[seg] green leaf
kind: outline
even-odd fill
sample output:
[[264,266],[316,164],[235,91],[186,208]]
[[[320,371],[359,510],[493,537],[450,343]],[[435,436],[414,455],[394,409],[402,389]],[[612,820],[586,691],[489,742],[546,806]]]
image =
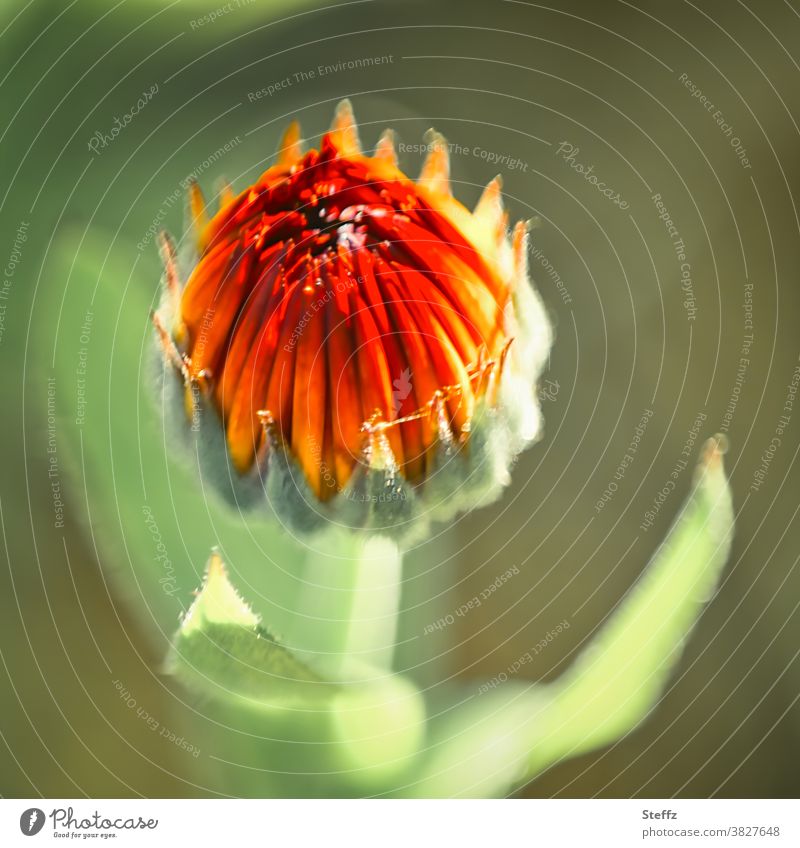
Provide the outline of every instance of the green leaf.
[[174,639],[165,668],[193,692],[221,707],[223,713],[250,736],[250,748],[261,743],[263,749],[257,757],[273,769],[298,770],[298,765],[316,775],[305,780],[327,781],[329,792],[344,785],[375,788],[408,769],[418,753],[424,734],[424,702],[416,689],[403,679],[366,665],[350,666],[346,677],[329,679],[283,645],[261,625],[260,619],[232,586],[219,554],[214,552],[209,560],[204,583]]
[[728,555],[733,531],[733,505],[722,465],[723,440],[720,436],[707,442],[689,497],[643,575],[606,624],[565,674],[549,685],[505,685],[485,695],[475,697],[458,708],[434,738],[428,763],[410,794],[430,796],[487,796],[507,794],[556,762],[615,741],[636,727],[656,704],[688,636],[715,587]]
[[239,595],[230,582],[220,555],[215,550],[209,559],[204,584],[184,618],[167,659],[166,669],[189,687],[215,697],[239,700],[245,705],[263,710],[290,709],[330,702],[336,693],[336,686],[324,681],[261,626],[259,618]]

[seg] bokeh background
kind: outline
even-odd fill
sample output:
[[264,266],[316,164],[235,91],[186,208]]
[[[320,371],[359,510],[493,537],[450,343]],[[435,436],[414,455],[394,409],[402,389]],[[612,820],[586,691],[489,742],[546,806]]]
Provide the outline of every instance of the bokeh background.
[[[397,665],[429,693],[446,682],[474,685],[505,670],[563,620],[570,623],[518,676],[547,680],[562,671],[633,584],[680,506],[703,438],[724,429],[737,516],[735,547],[722,583],[689,641],[673,680],[647,723],[611,747],[555,766],[523,790],[529,796],[793,796],[800,790],[800,621],[799,406],[786,405],[799,364],[800,8],[791,2],[523,2],[499,0],[306,2],[29,2],[0,10],[0,158],[2,461],[0,604],[0,794],[7,796],[188,796],[224,794],[236,770],[235,741],[159,672],[168,640],[198,584],[210,546],[219,544],[237,583],[279,633],[301,588],[299,544],[269,522],[225,509],[174,456],[149,391],[149,312],[157,298],[160,270],[153,230],[183,231],[183,184],[193,174],[211,196],[221,175],[242,189],[270,164],[283,126],[296,116],[312,141],[326,129],[338,99],[351,97],[367,148],[391,125],[404,145],[417,145],[431,125],[465,149],[451,154],[455,194],[470,206],[495,173],[502,173],[511,218],[534,218],[532,272],[558,331],[542,400],[547,426],[542,441],[523,455],[502,501],[438,531],[407,555]],[[478,608],[426,636],[426,626],[451,613],[514,566],[519,571]],[[620,197],[614,204],[569,163],[588,167]],[[649,415],[632,463],[617,473],[643,415]],[[401,148],[401,167],[416,174],[423,157]],[[680,459],[675,488],[654,504]],[[151,719],[187,744],[154,732]],[[127,707],[118,687],[132,693],[138,708]],[[146,90],[152,95],[134,115],[131,109]],[[666,208],[679,236],[658,218]]]

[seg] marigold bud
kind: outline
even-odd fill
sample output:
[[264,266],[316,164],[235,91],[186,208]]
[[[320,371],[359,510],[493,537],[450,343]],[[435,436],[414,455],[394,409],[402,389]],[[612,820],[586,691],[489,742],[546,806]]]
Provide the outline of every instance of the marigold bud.
[[472,214],[450,194],[448,144],[438,133],[428,133],[429,154],[416,184],[398,170],[391,133],[383,134],[372,156],[362,154],[350,104],[343,100],[319,150],[303,152],[298,124],[288,127],[276,163],[243,193],[224,192],[219,210],[209,221],[200,188],[190,186],[190,204],[197,254],[184,286],[173,241],[163,235],[164,295],[153,319],[169,371],[166,387],[182,407],[179,415],[201,439],[197,454],[225,495],[240,504],[267,497],[277,515],[295,531],[315,529],[331,521],[353,527],[378,529],[407,540],[412,520],[419,526],[432,517],[444,519],[496,496],[508,479],[510,461],[540,433],[540,419],[535,384],[550,347],[552,333],[540,302],[527,279],[527,225],[518,222],[509,239],[499,177],[489,183]]

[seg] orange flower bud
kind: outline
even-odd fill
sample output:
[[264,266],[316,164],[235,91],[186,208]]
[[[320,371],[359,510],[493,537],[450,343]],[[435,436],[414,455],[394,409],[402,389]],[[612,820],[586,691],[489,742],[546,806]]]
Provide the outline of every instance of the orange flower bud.
[[534,385],[550,345],[550,329],[527,277],[525,224],[518,224],[509,242],[498,179],[492,180],[472,214],[450,195],[448,145],[439,134],[428,134],[430,153],[416,184],[398,170],[391,134],[383,134],[372,157],[363,155],[349,102],[344,100],[318,150],[303,151],[297,123],[288,128],[276,163],[240,195],[229,194],[209,221],[201,191],[193,184],[189,200],[199,258],[182,286],[175,249],[164,236],[165,294],[154,321],[165,357],[179,377],[186,419],[206,421],[210,411],[225,439],[226,474],[215,474],[239,501],[243,491],[266,491],[274,509],[294,527],[315,526],[326,519],[401,531],[420,506],[446,516],[503,486],[512,457],[538,434],[539,418]]

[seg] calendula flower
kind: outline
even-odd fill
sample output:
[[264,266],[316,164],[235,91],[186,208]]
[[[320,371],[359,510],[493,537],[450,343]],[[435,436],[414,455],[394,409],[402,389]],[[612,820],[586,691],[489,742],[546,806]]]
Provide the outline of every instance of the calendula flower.
[[202,437],[197,453],[216,483],[238,503],[266,497],[277,514],[294,529],[308,529],[333,521],[355,527],[373,527],[407,538],[410,520],[444,518],[496,496],[508,479],[509,463],[541,430],[535,384],[552,342],[549,324],[527,277],[527,226],[520,221],[509,234],[499,177],[489,183],[472,214],[450,194],[448,142],[432,130],[427,137],[429,153],[416,183],[399,171],[391,132],[384,133],[371,156],[362,153],[351,105],[343,100],[318,150],[304,152],[298,124],[288,127],[275,164],[240,195],[224,190],[217,213],[209,220],[199,187],[190,186],[190,203],[195,249],[184,285],[175,247],[164,234],[165,292],[153,319],[164,355],[178,379],[167,379],[182,407],[177,416]]

